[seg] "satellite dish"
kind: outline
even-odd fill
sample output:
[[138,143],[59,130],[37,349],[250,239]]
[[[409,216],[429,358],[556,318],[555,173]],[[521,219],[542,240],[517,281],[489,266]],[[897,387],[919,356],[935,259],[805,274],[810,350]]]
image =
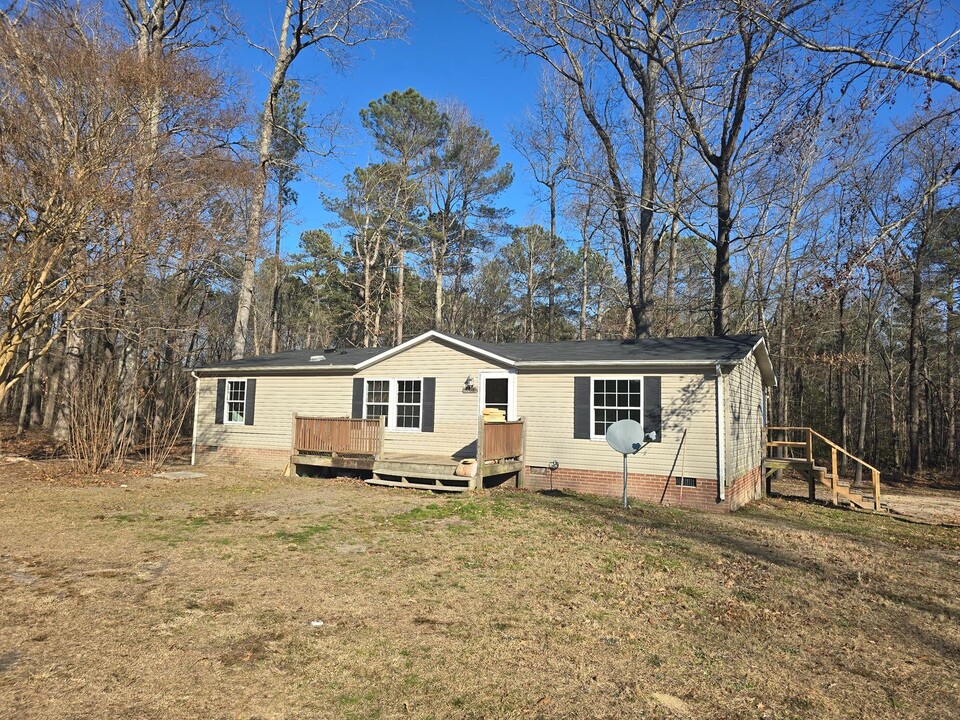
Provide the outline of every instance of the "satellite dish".
[[645,440],[652,442],[656,440],[656,432],[652,431],[645,436],[641,423],[631,419],[624,419],[611,424],[606,431],[605,437],[609,446],[623,456],[623,507],[628,508],[628,455],[636,454],[643,446]]
[[640,423],[631,419],[624,419],[614,423],[607,428],[605,437],[609,446],[616,451],[624,455],[634,454],[640,450],[644,439],[643,430]]

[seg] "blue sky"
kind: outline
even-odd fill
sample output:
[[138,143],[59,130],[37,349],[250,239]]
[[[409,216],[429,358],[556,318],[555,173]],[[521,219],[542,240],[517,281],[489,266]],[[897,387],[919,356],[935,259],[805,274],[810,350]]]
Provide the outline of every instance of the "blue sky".
[[[531,221],[531,207],[536,203],[523,160],[511,146],[509,128],[535,99],[541,68],[504,55],[504,37],[477,15],[468,12],[458,0],[414,0],[412,25],[405,40],[371,44],[356,50],[354,63],[342,74],[334,71],[320,53],[308,49],[293,65],[293,75],[310,86],[311,113],[319,116],[338,106],[344,106],[344,123],[357,129],[333,158],[318,160],[314,173],[331,184],[323,188],[312,180],[302,181],[298,188],[299,200],[297,224],[289,226],[285,232],[284,251],[295,252],[301,231],[323,225],[331,220],[319,201],[319,192],[336,192],[341,178],[355,166],[365,164],[371,156],[358,122],[359,109],[390,91],[412,87],[430,99],[458,98],[500,145],[503,160],[513,163],[516,178],[512,187],[502,195],[499,205],[513,209],[513,222],[524,223]],[[248,76],[254,108],[261,105],[266,87],[264,76],[271,69],[270,58],[238,41],[229,46],[224,60]],[[272,41],[271,27],[281,11],[281,1],[233,0],[234,15],[240,15],[250,36],[265,45]]]

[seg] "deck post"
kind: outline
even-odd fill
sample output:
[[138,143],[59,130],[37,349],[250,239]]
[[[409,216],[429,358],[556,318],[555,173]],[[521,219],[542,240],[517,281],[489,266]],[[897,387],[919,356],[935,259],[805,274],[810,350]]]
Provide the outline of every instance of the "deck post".
[[382,460],[384,456],[385,432],[385,422],[386,418],[384,415],[380,415],[379,420],[379,434],[377,455],[375,456],[375,460]]
[[874,496],[874,507],[875,511],[881,511],[880,488],[880,474],[878,470],[872,469],[871,471]]
[[483,489],[484,460],[483,456],[484,442],[484,419],[482,412],[478,417],[477,447],[476,451],[477,471],[475,477],[475,489]]
[[525,418],[521,418],[521,431],[520,454],[519,460],[521,465],[520,469],[517,473],[516,482],[516,487],[521,490],[524,486],[525,480],[525,451],[526,429],[526,422]]
[[831,486],[832,502],[834,505],[838,505],[838,487],[839,483],[838,478],[838,465],[837,450],[835,447],[831,447]]
[[298,454],[297,445],[297,433],[298,413],[294,411],[292,414],[291,433],[291,456],[287,468],[290,476],[298,477],[296,466],[294,462],[294,457]]

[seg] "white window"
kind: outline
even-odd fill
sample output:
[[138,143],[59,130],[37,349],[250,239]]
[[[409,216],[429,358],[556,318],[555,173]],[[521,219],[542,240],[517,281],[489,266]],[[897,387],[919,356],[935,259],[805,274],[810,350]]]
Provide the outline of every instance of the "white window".
[[377,419],[382,416],[389,416],[389,408],[390,381],[386,380],[366,380],[365,407],[364,417],[368,419]]
[[226,380],[224,411],[224,423],[231,424],[243,424],[245,420],[246,394],[246,380]]
[[422,393],[422,380],[396,380],[397,389],[395,421],[394,426],[398,428],[420,429]]
[[593,422],[592,433],[594,438],[604,438],[608,427],[615,422],[625,419],[632,419],[643,425],[643,378],[593,378],[592,383],[592,418]]
[[386,426],[393,430],[417,430],[421,429],[422,403],[422,379],[367,379],[365,383],[365,395],[364,418],[371,419],[384,417]]

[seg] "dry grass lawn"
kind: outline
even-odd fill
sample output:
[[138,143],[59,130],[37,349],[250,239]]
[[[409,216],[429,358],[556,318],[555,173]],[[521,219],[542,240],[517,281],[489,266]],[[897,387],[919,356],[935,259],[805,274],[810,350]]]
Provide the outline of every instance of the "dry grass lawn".
[[682,718],[960,718],[960,532],[784,500],[764,501],[728,517],[637,504],[625,513],[610,499],[501,491],[454,497],[220,468],[195,481],[123,476],[76,482],[51,463],[17,463],[0,470],[0,718]]

